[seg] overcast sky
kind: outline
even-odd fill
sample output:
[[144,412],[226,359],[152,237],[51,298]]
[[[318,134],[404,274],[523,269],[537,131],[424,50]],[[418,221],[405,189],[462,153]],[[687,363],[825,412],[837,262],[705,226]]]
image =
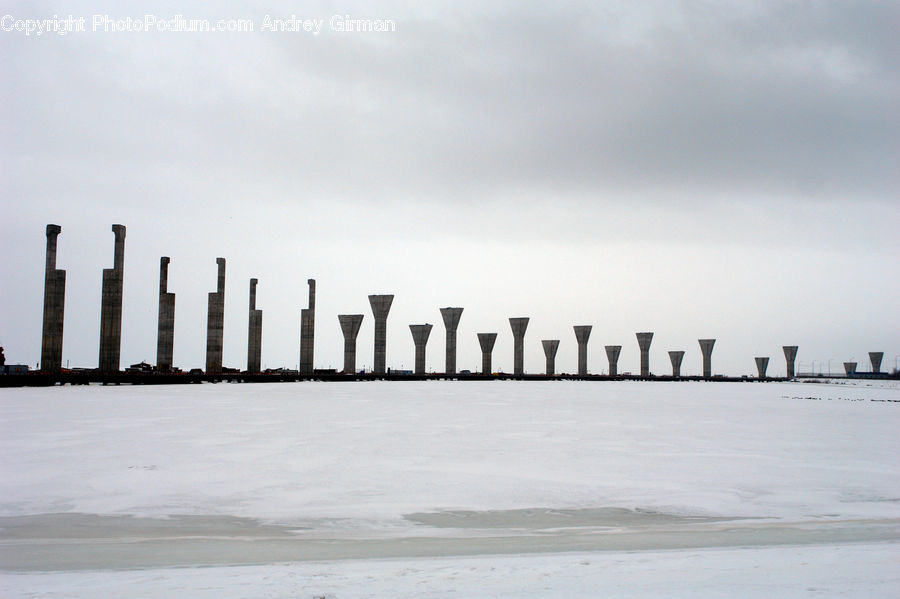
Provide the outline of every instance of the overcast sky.
[[[216,256],[227,258],[225,366],[246,368],[248,279],[258,277],[258,307],[263,310],[263,365],[297,367],[300,309],[306,306],[306,279],[318,279],[316,368],[342,366],[339,313],[365,313],[358,341],[358,366],[372,367],[373,322],[367,294],[396,294],[388,322],[388,366],[412,368],[414,351],[408,324],[435,323],[427,351],[429,370],[443,371],[444,330],[438,308],[461,305],[458,368],[481,369],[476,332],[499,332],[493,366],[512,371],[510,317],[527,316],[526,371],[543,372],[542,339],[561,339],[556,371],[576,370],[575,325],[592,324],[588,369],[599,374],[608,368],[603,345],[623,345],[619,371],[638,371],[637,331],[654,331],[650,369],[670,373],[667,350],[686,350],[683,374],[700,373],[699,338],[717,337],[712,370],[731,375],[755,372],[754,356],[771,356],[770,375],[784,374],[783,345],[799,345],[799,369],[853,359],[868,368],[867,351],[885,351],[884,370],[892,370],[900,353],[900,117],[900,6],[895,2],[679,2],[637,3],[335,2],[221,7],[214,3],[103,4],[75,11],[62,3],[4,3],[0,36],[0,181],[2,185],[0,339],[9,363],[37,364],[40,350],[46,223],[60,224],[58,267],[67,271],[63,365],[96,367],[98,361],[101,271],[113,264],[113,222],[127,225],[122,364],[155,360],[159,256],[170,256],[169,290],[176,293],[175,365],[187,369],[205,364],[206,295],[216,287]],[[95,15],[112,19],[247,19],[253,32],[92,31]],[[71,15],[85,18],[87,32],[25,34],[16,23]],[[395,32],[341,32],[332,28],[331,16],[393,21]],[[323,19],[321,32],[262,31],[267,19]]]

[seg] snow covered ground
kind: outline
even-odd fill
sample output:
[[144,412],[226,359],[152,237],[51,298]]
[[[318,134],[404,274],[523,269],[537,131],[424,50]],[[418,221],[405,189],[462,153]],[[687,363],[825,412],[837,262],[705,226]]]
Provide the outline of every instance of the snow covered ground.
[[756,383],[431,381],[0,389],[0,596],[79,597],[108,596],[286,597],[447,596],[836,596],[898,596],[900,588],[900,387],[894,382],[849,381],[844,384]]

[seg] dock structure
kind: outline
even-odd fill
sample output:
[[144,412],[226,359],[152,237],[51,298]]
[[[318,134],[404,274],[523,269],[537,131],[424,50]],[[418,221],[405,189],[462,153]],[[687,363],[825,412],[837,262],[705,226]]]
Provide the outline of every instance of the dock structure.
[[61,231],[61,226],[49,223],[46,227],[46,246],[42,333],[40,370],[49,373],[60,373],[62,364],[62,355],[65,295],[66,270],[56,269],[58,237]]
[[492,351],[497,337],[497,333],[477,333],[477,336],[482,353],[482,368],[481,373],[485,375],[490,375],[492,372]]
[[640,376],[645,377],[650,377],[649,356],[649,350],[653,336],[653,332],[638,332],[636,335],[640,350]]
[[678,379],[681,375],[681,367],[685,351],[669,351],[668,353],[672,367],[672,376]]
[[174,330],[175,298],[175,293],[169,292],[167,287],[169,257],[164,256],[160,258],[159,294],[158,305],[157,366],[157,370],[162,373],[171,371],[173,364]]
[[377,374],[384,374],[386,369],[386,321],[395,295],[369,295],[368,297],[373,314],[375,331],[374,332],[374,351],[373,372]]
[[872,373],[880,373],[881,366],[883,358],[883,352],[870,352],[868,353],[870,360]]
[[346,374],[351,374],[356,372],[356,345],[357,337],[364,315],[362,314],[355,314],[349,315],[345,314],[343,315],[338,315],[338,317],[344,340],[344,349],[343,372]]
[[456,374],[457,337],[457,330],[463,308],[459,307],[448,307],[440,309],[446,332],[445,365],[445,374]]
[[114,264],[112,269],[103,269],[102,278],[101,319],[99,354],[99,371],[106,373],[111,373],[120,371],[121,330],[123,295],[124,267],[124,252],[126,227],[120,224],[112,224],[112,231],[115,237],[114,248]]
[[210,374],[218,374],[222,372],[223,356],[224,324],[226,259],[219,256],[216,260],[217,268],[217,284],[216,291],[208,294],[207,342],[206,349],[206,366],[205,373]]
[[431,332],[433,325],[426,323],[427,324],[409,325],[415,348],[415,374],[424,374],[426,370],[426,350],[427,342]]
[[766,373],[769,360],[769,357],[755,357],[755,361],[758,373],[758,379],[763,381],[766,377]]
[[550,375],[555,375],[555,359],[560,341],[558,340],[542,340],[542,346],[544,351],[546,363],[545,364],[545,374]]
[[702,376],[708,378],[712,377],[711,356],[716,339],[699,339],[698,342],[701,349],[703,360],[703,371]]
[[608,374],[611,376],[617,376],[617,363],[622,347],[619,345],[605,345],[605,351],[607,355],[608,363]]
[[247,373],[258,373],[261,369],[261,354],[262,324],[263,314],[262,310],[256,308],[257,291],[258,279],[251,277],[249,287],[248,333],[248,346]]
[[300,370],[301,374],[312,374],[314,370],[314,348],[315,326],[316,283],[315,279],[308,279],[308,307],[301,310],[301,334],[300,345],[301,349]]
[[510,318],[509,321],[512,331],[514,339],[514,375],[520,375],[524,374],[524,337],[530,319],[527,317],[517,317],[515,318]]
[[588,342],[592,329],[592,325],[576,325],[573,327],[578,347],[578,367],[577,371],[578,375],[583,376],[587,375],[587,348]]
[[795,377],[795,361],[798,349],[798,346],[783,346],[783,350],[786,362],[786,375],[789,379]]

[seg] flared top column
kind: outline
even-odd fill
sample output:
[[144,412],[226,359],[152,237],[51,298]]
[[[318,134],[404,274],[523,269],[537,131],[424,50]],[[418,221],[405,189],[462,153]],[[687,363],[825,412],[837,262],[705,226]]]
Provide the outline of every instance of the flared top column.
[[446,332],[445,369],[445,374],[456,374],[456,369],[457,335],[457,330],[463,308],[459,307],[448,307],[440,309]]
[[530,319],[526,317],[509,318],[509,320],[514,339],[514,375],[520,375],[524,374],[524,337]]
[[577,325],[573,327],[578,346],[578,374],[582,376],[587,375],[587,345],[592,329],[592,325]]
[[374,340],[374,349],[373,372],[377,374],[383,374],[386,369],[386,321],[395,295],[369,295],[368,297],[373,314],[375,323]]

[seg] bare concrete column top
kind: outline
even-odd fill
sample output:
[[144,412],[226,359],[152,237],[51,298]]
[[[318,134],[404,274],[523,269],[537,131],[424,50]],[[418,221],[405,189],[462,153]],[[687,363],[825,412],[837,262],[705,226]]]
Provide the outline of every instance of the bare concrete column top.
[[578,346],[578,374],[582,376],[587,375],[587,345],[592,329],[592,325],[577,325],[573,327]]
[[681,377],[681,367],[685,351],[669,351],[668,354],[669,355],[672,367],[672,377]]
[[755,357],[755,360],[758,372],[758,378],[761,380],[766,378],[766,372],[769,360],[769,357]]
[[546,369],[545,371],[547,375],[555,375],[555,359],[560,341],[558,340],[542,340],[542,345],[546,361]]
[[261,369],[261,349],[262,323],[263,311],[257,308],[257,291],[258,279],[252,277],[249,284],[248,337],[248,346],[247,373],[258,373]]
[[216,291],[208,293],[207,343],[206,356],[206,373],[211,374],[222,373],[224,330],[225,282],[226,270],[226,260],[222,257],[216,257],[217,277]]
[[873,373],[879,373],[881,368],[881,364],[883,359],[883,352],[869,352],[869,356],[872,370]]
[[621,352],[622,346],[618,345],[605,345],[605,350],[608,360],[609,376],[617,376],[617,361]]
[[364,315],[360,314],[355,314],[349,315],[346,314],[342,315],[338,315],[340,325],[344,339],[344,366],[343,370],[345,374],[355,373],[356,369],[356,341]]
[[100,335],[99,366],[100,372],[118,372],[120,368],[121,333],[124,269],[124,248],[126,227],[120,224],[113,224],[111,228],[115,238],[114,247],[114,264],[112,269],[103,269],[101,309],[101,326]]
[[386,321],[395,295],[369,295],[368,297],[375,321],[374,346],[374,361],[373,372],[377,374],[383,374],[386,369]]
[[508,319],[510,324],[514,338],[514,375],[520,375],[524,374],[524,337],[530,319],[527,317],[516,317]]
[[711,356],[716,339],[699,339],[698,341],[701,349],[703,360],[703,376],[708,378],[712,376],[711,361]]
[[492,374],[492,351],[497,337],[497,333],[477,333],[477,337],[479,342],[482,353],[482,374]]
[[795,375],[795,361],[798,350],[798,346],[783,346],[783,350],[786,362],[787,377],[792,379]]
[[650,377],[649,356],[649,350],[653,336],[653,332],[638,332],[636,335],[640,350],[641,372],[641,377]]
[[857,366],[857,362],[844,362],[843,364],[846,375],[850,375],[855,374]]
[[61,226],[49,223],[46,227],[46,244],[43,312],[40,369],[46,372],[56,373],[61,370],[63,337],[65,292],[66,270],[56,269],[58,236],[61,232]]
[[163,255],[160,259],[160,271],[158,313],[157,363],[157,369],[161,372],[167,372],[171,370],[173,362],[175,293],[168,292],[167,285],[168,269],[170,262],[170,258]]
[[415,374],[424,374],[426,370],[426,348],[428,339],[433,325],[427,323],[418,325],[409,325],[415,346]]
[[440,309],[446,332],[445,369],[445,374],[456,374],[456,369],[457,335],[457,330],[463,308],[459,307],[448,307]]

